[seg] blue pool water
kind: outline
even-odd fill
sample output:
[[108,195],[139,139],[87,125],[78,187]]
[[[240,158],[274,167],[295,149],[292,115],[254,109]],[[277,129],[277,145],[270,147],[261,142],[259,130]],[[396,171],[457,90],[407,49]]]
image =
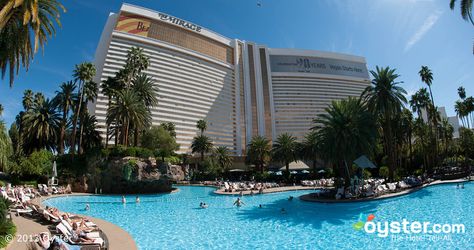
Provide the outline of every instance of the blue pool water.
[[[298,191],[259,195],[243,198],[245,205],[239,209],[232,205],[236,197],[213,195],[214,188],[179,186],[179,193],[141,196],[141,204],[134,204],[134,196],[127,196],[129,203],[125,205],[120,203],[120,196],[83,196],[51,198],[45,201],[44,205],[52,206],[71,213],[85,214],[112,222],[129,232],[135,240],[140,249],[364,249],[474,249],[474,183],[466,184],[465,189],[456,189],[454,184],[433,186],[405,196],[377,201],[342,204],[327,204],[301,202],[297,197],[310,191]],[[437,223],[463,223],[465,227],[465,234],[438,234],[436,238],[427,236],[435,234],[392,234],[385,238],[354,229],[352,225],[357,222],[362,213],[363,222],[370,213],[376,216],[373,222],[398,221],[405,219],[411,222],[415,221]],[[198,209],[201,201],[211,204],[208,209]],[[83,211],[86,203],[90,203],[91,211]],[[291,195],[296,197],[292,202],[286,199]],[[286,214],[281,213],[281,208],[285,208]],[[260,203],[264,208],[257,208]]]

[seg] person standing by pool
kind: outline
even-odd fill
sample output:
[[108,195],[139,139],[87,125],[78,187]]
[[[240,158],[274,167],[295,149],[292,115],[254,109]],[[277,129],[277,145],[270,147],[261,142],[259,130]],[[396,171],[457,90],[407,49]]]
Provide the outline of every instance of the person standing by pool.
[[124,205],[126,202],[125,196],[122,196],[121,201]]
[[238,207],[242,207],[241,206],[246,204],[239,198],[236,198],[238,199],[234,202],[233,206],[234,205]]
[[136,198],[136,203],[140,203],[140,199],[137,195]]

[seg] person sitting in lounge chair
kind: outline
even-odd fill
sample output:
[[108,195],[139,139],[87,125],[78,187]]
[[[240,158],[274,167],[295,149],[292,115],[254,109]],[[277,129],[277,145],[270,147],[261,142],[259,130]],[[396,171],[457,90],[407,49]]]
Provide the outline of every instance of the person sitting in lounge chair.
[[72,235],[71,239],[73,242],[80,243],[93,243],[94,241],[93,239],[88,237],[86,233],[83,230],[79,229],[77,223],[73,223],[72,225],[72,229],[73,229],[71,233]]

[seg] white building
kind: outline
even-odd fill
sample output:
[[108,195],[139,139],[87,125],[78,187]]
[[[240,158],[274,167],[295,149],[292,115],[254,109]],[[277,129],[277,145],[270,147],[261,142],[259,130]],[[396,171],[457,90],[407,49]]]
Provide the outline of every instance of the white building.
[[[133,46],[141,47],[150,58],[150,67],[144,72],[154,78],[158,91],[158,105],[152,109],[153,124],[157,125],[163,122],[172,122],[176,125],[177,141],[181,145],[180,152],[190,152],[191,139],[199,132],[195,126],[198,119],[205,119],[208,123],[206,134],[218,145],[226,146],[237,156],[243,155],[247,144],[254,135],[261,135],[273,140],[281,133],[288,132],[301,139],[312,125],[312,119],[322,112],[334,100],[360,95],[364,88],[370,84],[365,58],[348,55],[310,50],[274,49],[255,43],[228,38],[193,23],[159,12],[127,4],[123,4],[119,13],[110,15],[101,36],[95,57],[95,64],[98,70],[96,80],[98,82],[114,75],[124,64],[127,52]],[[107,103],[107,98],[100,93],[96,101],[90,104],[90,111],[96,116],[104,134]]]

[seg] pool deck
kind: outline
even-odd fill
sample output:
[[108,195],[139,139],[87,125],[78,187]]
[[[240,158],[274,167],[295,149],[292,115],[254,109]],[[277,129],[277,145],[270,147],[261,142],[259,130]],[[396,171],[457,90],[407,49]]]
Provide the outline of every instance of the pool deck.
[[[80,215],[94,222],[105,234],[108,240],[109,245],[109,249],[116,250],[134,250],[138,249],[134,240],[129,233],[120,227],[114,224],[98,218],[82,215]],[[18,240],[20,236],[34,237],[36,235],[41,232],[48,232],[49,230],[47,224],[42,224],[28,217],[16,216],[12,214],[12,218],[17,228],[17,233],[6,249],[10,250],[25,250],[29,249],[29,243]],[[49,196],[45,196],[32,200],[32,203],[42,206],[42,202],[47,199],[65,196],[95,195],[87,193],[74,193],[72,194],[57,195]]]
[[[311,190],[323,188],[328,188],[328,187],[323,187],[305,186],[297,185],[299,186],[288,186],[272,188],[267,188],[263,190],[263,194],[292,191],[305,190]],[[225,195],[239,195],[241,191],[235,192],[226,192],[222,189],[217,189],[213,192],[216,194]],[[250,195],[251,191],[250,190],[248,191],[242,191],[243,196],[244,195]],[[259,194],[258,191],[253,190],[255,191],[253,191],[255,195]],[[332,188],[333,187],[329,187],[329,188]]]
[[299,197],[301,200],[309,202],[330,203],[342,203],[361,202],[377,200],[386,199],[406,195],[420,190],[426,187],[436,185],[442,184],[457,183],[468,182],[471,180],[463,179],[457,179],[455,180],[444,180],[446,181],[437,180],[430,183],[427,183],[420,186],[404,190],[399,192],[393,193],[389,193],[385,194],[375,197],[371,197],[356,199],[342,199],[338,200],[334,199],[321,199],[316,197],[312,194],[306,194]]

